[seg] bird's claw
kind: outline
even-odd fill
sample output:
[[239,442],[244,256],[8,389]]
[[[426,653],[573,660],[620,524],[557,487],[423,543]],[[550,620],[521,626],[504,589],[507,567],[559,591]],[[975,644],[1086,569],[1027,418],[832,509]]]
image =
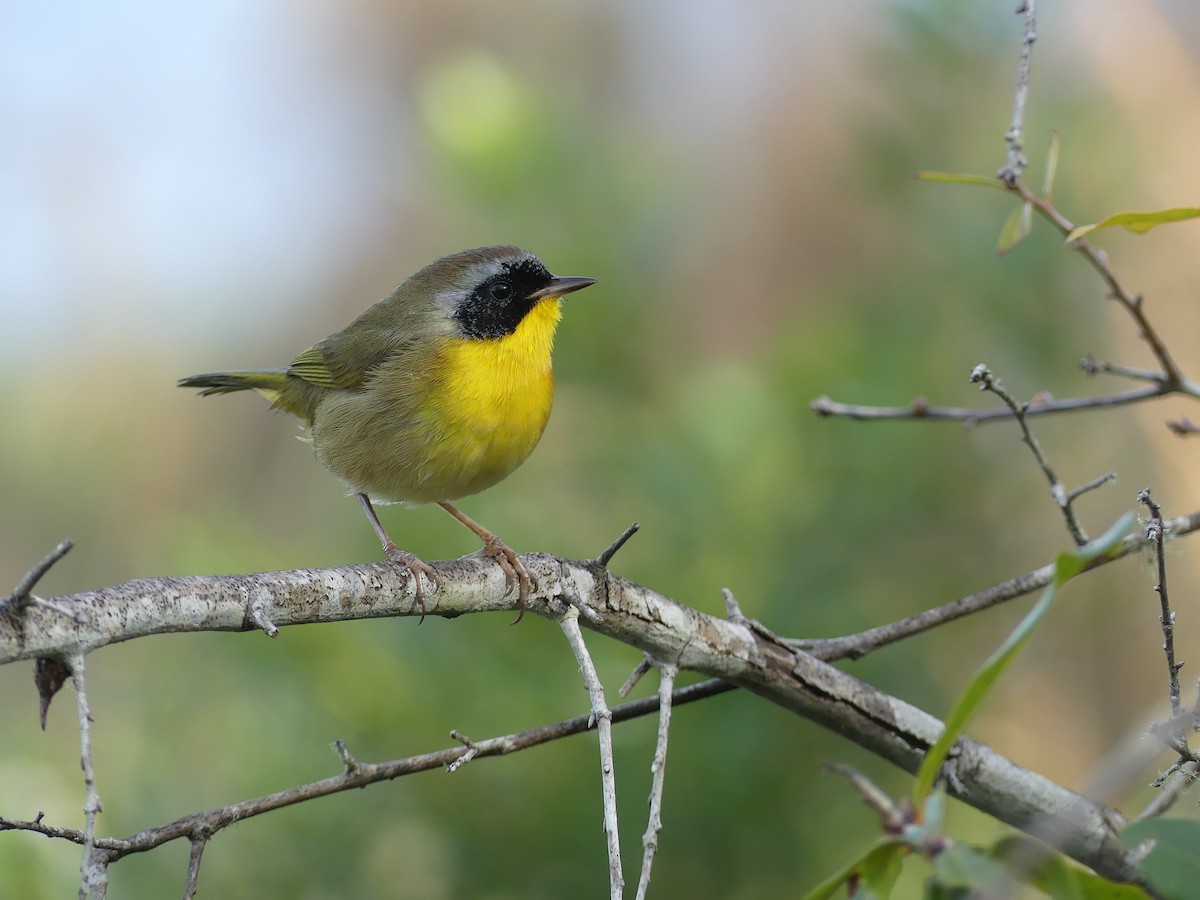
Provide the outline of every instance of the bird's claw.
[[383,549],[389,561],[407,568],[414,585],[415,600],[421,614],[418,624],[424,621],[426,610],[424,592],[420,576],[424,574],[433,589],[437,588],[437,572],[431,565],[412,553],[401,549],[393,543],[389,542]]
[[530,590],[537,590],[538,586],[536,579],[513,550],[497,537],[493,536],[477,554],[483,557],[494,559],[504,571],[506,583],[506,595],[512,592],[514,586],[518,587],[517,617],[512,624],[516,624],[523,618]]

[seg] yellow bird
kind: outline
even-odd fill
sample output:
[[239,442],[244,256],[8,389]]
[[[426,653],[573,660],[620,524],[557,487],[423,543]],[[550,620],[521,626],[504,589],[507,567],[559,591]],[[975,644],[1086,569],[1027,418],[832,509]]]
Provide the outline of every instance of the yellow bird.
[[495,559],[504,570],[509,591],[518,585],[518,622],[523,614],[533,577],[513,551],[495,535],[449,502],[482,491],[505,478],[524,462],[539,441],[549,417],[553,394],[552,347],[563,296],[596,283],[594,278],[553,276],[536,256],[512,245],[465,250],[439,259],[414,274],[346,326],[298,355],[288,368],[206,373],[180,379],[179,387],[201,388],[201,396],[252,389],[304,422],[317,458],[357,495],[389,559],[408,568],[418,602],[424,610],[421,573],[436,585],[435,570],[415,555],[398,548],[381,524],[371,502],[437,503],[484,542],[483,554]]

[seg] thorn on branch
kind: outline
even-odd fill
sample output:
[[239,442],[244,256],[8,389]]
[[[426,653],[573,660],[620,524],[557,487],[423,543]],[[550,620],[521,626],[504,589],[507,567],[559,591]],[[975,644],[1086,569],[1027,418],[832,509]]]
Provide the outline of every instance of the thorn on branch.
[[654,667],[648,654],[637,664],[618,692],[620,697],[625,698],[630,692],[650,670]]
[[1165,426],[1174,434],[1179,437],[1189,437],[1200,432],[1200,427],[1193,423],[1187,417],[1183,417],[1176,421],[1168,421]]
[[72,672],[69,666],[61,660],[49,657],[42,657],[35,660],[34,673],[34,679],[40,702],[40,724],[43,731],[46,727],[48,711],[52,699],[72,676]]
[[74,547],[72,540],[66,539],[61,542],[23,576],[9,596],[0,602],[0,615],[10,615],[18,622],[25,609],[35,599],[32,595],[32,590],[44,575]]
[[634,534],[638,531],[640,527],[639,523],[633,522],[592,562],[602,568],[606,568],[611,560],[615,555]]

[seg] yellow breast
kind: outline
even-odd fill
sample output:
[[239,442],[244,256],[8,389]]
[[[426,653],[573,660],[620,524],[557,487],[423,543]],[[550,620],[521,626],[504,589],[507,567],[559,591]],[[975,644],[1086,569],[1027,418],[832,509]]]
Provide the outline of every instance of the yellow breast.
[[527,458],[540,439],[549,416],[553,398],[552,345],[561,310],[558,299],[539,302],[512,334],[496,340],[451,339],[445,342],[428,364],[425,392],[403,438],[403,451],[392,458],[398,464],[386,474],[386,482],[363,486],[379,498],[420,503],[454,499],[481,491],[503,479]]

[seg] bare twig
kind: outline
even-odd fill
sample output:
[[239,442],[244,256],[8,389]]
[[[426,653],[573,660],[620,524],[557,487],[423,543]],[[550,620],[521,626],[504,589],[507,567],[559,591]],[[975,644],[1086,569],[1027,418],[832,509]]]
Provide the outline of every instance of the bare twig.
[[[905,407],[890,407],[841,403],[822,396],[810,403],[810,408],[821,417],[847,418],[855,421],[905,420],[958,421],[970,426],[1013,418],[1011,410],[1002,407],[985,410],[962,407],[934,406],[919,400]],[[1028,404],[1024,415],[1036,416],[1115,407],[1139,403],[1178,392],[1177,388],[1156,385],[1101,396],[1056,400],[1052,399]]]
[[76,694],[81,750],[80,759],[85,788],[85,801],[83,809],[85,820],[83,851],[80,870],[81,877],[79,892],[79,900],[86,900],[91,897],[103,898],[106,893],[107,879],[107,859],[95,852],[97,816],[102,807],[96,783],[91,738],[91,716],[86,693],[85,656],[81,653],[75,655],[69,660],[72,682]]
[[450,733],[451,737],[460,742],[463,746],[467,748],[467,751],[449,764],[446,768],[447,773],[452,773],[475,758],[478,752],[478,746],[468,737],[456,729],[452,729]]
[[1016,11],[1024,16],[1024,26],[1011,126],[1005,136],[1008,147],[1006,160],[997,177],[1011,187],[1018,181],[1028,162],[1023,154],[1023,128],[1029,85],[1029,74],[1032,49],[1036,39],[1035,0],[1022,0]]
[[1051,496],[1062,515],[1067,528],[1077,546],[1082,546],[1090,540],[1075,515],[1072,502],[1074,494],[1068,494],[1051,465],[1039,442],[1028,426],[1025,413],[1028,404],[1019,404],[1004,387],[1000,379],[994,375],[986,365],[980,364],[971,372],[970,381],[979,385],[980,389],[996,394],[1011,411],[1021,431],[1023,441],[1031,450],[1049,485]]
[[828,770],[846,777],[859,794],[865,804],[871,807],[880,817],[882,827],[885,832],[897,835],[912,819],[888,794],[855,769],[845,764],[826,762],[823,766]]
[[646,674],[654,667],[648,655],[643,657],[638,663],[618,691],[619,696],[623,698],[627,696]]
[[[1184,663],[1176,663],[1174,647],[1174,631],[1175,615],[1170,606],[1167,589],[1164,544],[1164,527],[1160,507],[1151,497],[1150,488],[1143,488],[1137,495],[1138,502],[1146,507],[1151,515],[1145,529],[1146,536],[1154,548],[1158,581],[1154,589],[1160,600],[1160,623],[1164,637],[1163,649],[1166,657],[1169,677],[1169,698],[1173,717],[1179,716],[1181,711],[1181,695],[1178,673]],[[1186,746],[1186,737],[1182,740]]]
[[1200,777],[1200,762],[1190,760],[1183,763],[1167,778],[1162,779],[1164,787],[1134,820],[1139,821],[1157,817],[1170,810],[1181,796],[1188,790],[1195,785]]
[[[1110,295],[1130,316],[1137,327],[1137,334],[1149,347],[1162,369],[1162,386],[1169,388],[1169,392],[1178,392],[1200,399],[1200,385],[1183,375],[1171,356],[1165,344],[1146,316],[1142,296],[1126,289],[1111,269],[1105,252],[1095,247],[1084,238],[1078,238],[1069,245],[1084,257],[1104,282]],[[1065,218],[1049,200],[1037,196],[1019,180],[1009,188],[1024,201],[1029,203],[1065,237],[1075,228],[1075,224]]]
[[[947,622],[970,615],[1043,588],[1054,578],[1055,566],[1047,565],[981,591],[921,612],[907,618],[842,637],[790,640],[789,644],[823,660],[857,659],[876,649],[929,630]],[[1103,556],[1086,563],[1085,571],[1102,566],[1140,550],[1145,546],[1145,535],[1135,532],[1123,539],[1111,556]],[[1200,511],[1164,522],[1166,531],[1173,536],[1182,536],[1200,530]]]
[[620,900],[625,889],[620,852],[616,797],[615,770],[612,742],[612,713],[606,703],[603,687],[583,638],[578,619],[579,613],[575,606],[568,606],[560,618],[559,623],[578,662],[585,686],[590,698],[592,714],[599,736],[605,833],[609,860],[610,894],[612,900]]
[[1072,503],[1077,498],[1108,483],[1114,482],[1117,478],[1117,472],[1109,472],[1104,475],[1098,477],[1086,483],[1067,492],[1066,497],[1068,503]]
[[640,529],[640,524],[634,521],[593,561],[602,568],[607,566],[615,555],[634,534]]
[[192,837],[191,842],[187,872],[183,894],[183,900],[192,900],[197,892],[199,871],[203,854],[209,837],[205,832]]
[[[165,825],[144,830],[126,839],[98,836],[94,840],[94,849],[105,852],[109,863],[131,854],[149,851],[168,842],[202,833],[211,836],[229,825],[287,806],[419,772],[448,767],[468,754],[464,750],[465,739],[457,735],[458,745],[421,755],[379,763],[363,763],[354,758],[342,740],[334,741],[334,747],[344,767],[340,775],[232,804],[228,806],[183,817]],[[505,755],[588,731],[595,725],[590,714],[515,733],[472,743],[477,758]],[[42,812],[32,820],[20,820],[0,816],[0,831],[12,830],[27,831],[84,845],[87,838],[83,830],[53,826],[44,822]],[[678,707],[736,689],[736,685],[716,678],[674,690],[671,706]],[[623,704],[611,710],[613,722],[618,723],[654,713],[660,708],[660,696],[654,696]]]
[[1105,361],[1099,361],[1089,355],[1080,360],[1079,367],[1088,377],[1093,377],[1098,374],[1110,374],[1136,381],[1142,381],[1154,384],[1164,384],[1166,378],[1161,371],[1133,367]]
[[643,837],[643,855],[636,897],[640,900],[645,900],[650,883],[653,861],[658,848],[658,836],[662,828],[661,810],[665,776],[665,769],[671,714],[671,704],[674,682],[679,668],[674,663],[658,663],[660,675],[659,696],[660,703],[658,729],[655,752],[652,764],[652,783],[649,801],[649,812],[647,828]]

